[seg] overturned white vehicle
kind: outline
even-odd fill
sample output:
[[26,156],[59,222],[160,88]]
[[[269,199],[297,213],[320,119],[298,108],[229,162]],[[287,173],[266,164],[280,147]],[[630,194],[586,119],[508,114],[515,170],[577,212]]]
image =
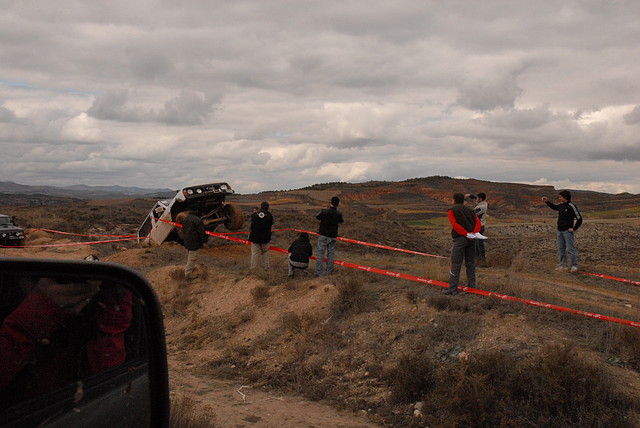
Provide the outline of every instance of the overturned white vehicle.
[[160,244],[166,241],[174,241],[181,242],[180,234],[176,227],[166,221],[180,223],[185,214],[191,206],[197,206],[197,215],[203,220],[206,230],[213,231],[222,223],[231,232],[242,228],[244,221],[244,215],[241,208],[237,205],[225,202],[226,196],[235,193],[228,183],[213,183],[201,185],[191,186],[180,189],[174,198],[169,200],[161,200],[157,202],[138,230],[137,235],[139,240],[156,244]]

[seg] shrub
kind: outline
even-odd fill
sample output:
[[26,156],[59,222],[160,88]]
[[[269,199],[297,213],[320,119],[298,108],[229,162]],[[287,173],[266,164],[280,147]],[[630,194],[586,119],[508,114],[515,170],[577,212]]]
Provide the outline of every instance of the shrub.
[[266,285],[260,285],[251,289],[251,294],[255,303],[257,304],[262,302],[268,298],[270,294],[269,291],[269,287]]
[[171,428],[214,428],[215,414],[210,406],[197,407],[196,401],[192,398],[194,397],[184,394],[176,396],[175,394],[171,399],[171,408],[169,426]]
[[619,361],[619,365],[628,365],[640,371],[640,330],[626,326],[609,323],[603,326],[604,330],[601,334],[600,343],[600,347],[603,351],[613,355],[608,359],[611,361]]
[[349,272],[349,273],[338,277],[336,283],[336,287],[338,291],[338,295],[332,304],[332,313],[335,315],[354,314],[361,313],[371,310],[373,306],[373,295],[365,286],[365,277],[362,273],[356,272]]
[[418,401],[428,393],[435,386],[435,367],[433,362],[421,352],[417,354],[408,354],[401,357],[394,368],[384,375],[391,384],[391,400],[395,403],[404,404]]
[[623,396],[617,392],[614,380],[610,378],[606,369],[597,366],[575,351],[570,345],[552,344],[544,347],[535,354],[522,360],[517,355],[496,351],[473,355],[467,360],[460,360],[445,366],[439,374],[437,385],[425,399],[429,423],[438,426],[531,426],[562,427],[566,426],[621,427],[633,426],[625,416],[632,404],[631,399]]

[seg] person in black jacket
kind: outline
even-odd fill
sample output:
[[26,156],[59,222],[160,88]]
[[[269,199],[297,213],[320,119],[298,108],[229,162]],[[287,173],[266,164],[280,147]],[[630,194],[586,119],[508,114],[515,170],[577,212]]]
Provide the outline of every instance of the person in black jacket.
[[545,196],[541,199],[551,208],[558,211],[557,232],[557,241],[560,264],[557,270],[567,271],[567,249],[571,257],[571,271],[575,273],[578,269],[577,254],[575,247],[575,239],[574,232],[582,225],[582,217],[577,208],[571,201],[571,194],[568,190],[559,191],[559,204],[552,204]]
[[184,246],[188,251],[187,263],[185,267],[185,274],[188,279],[195,279],[197,276],[195,269],[197,264],[199,251],[203,246],[207,246],[209,236],[206,233],[204,224],[201,218],[197,215],[198,209],[198,205],[193,205],[189,207],[187,212],[182,212],[178,215],[176,220],[182,224],[181,235]]
[[323,276],[324,265],[323,261],[326,253],[327,263],[327,274],[330,275],[333,273],[334,263],[334,259],[336,248],[336,239],[338,235],[338,228],[339,224],[344,222],[343,217],[341,212],[337,210],[340,200],[336,195],[331,200],[329,207],[322,209],[320,213],[316,216],[316,220],[320,220],[319,233],[317,248],[316,276]]
[[257,269],[261,263],[264,268],[269,268],[269,244],[272,232],[271,229],[274,221],[272,214],[268,211],[269,207],[269,203],[263,200],[259,211],[253,213],[251,217],[251,222],[249,240],[251,243],[251,269]]
[[294,273],[296,269],[301,269],[304,274],[307,275],[307,268],[309,264],[309,259],[312,254],[312,247],[309,241],[309,235],[305,232],[301,232],[298,238],[294,241],[293,241],[288,250],[288,276],[292,278],[294,277]]

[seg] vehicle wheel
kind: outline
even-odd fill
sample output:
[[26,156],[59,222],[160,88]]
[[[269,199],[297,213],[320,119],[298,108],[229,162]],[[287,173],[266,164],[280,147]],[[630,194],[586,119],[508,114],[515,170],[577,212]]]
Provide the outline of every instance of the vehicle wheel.
[[243,225],[244,221],[244,215],[241,208],[237,205],[233,204],[226,204],[223,208],[223,213],[226,218],[224,222],[226,228],[231,231],[235,231],[241,229]]

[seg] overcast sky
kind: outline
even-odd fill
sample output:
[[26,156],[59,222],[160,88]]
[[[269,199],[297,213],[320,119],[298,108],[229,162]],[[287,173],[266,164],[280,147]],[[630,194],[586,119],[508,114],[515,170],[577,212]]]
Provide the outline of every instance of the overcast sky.
[[571,1],[470,0],[466,1],[278,0],[57,1],[0,0],[0,180],[35,185],[113,185],[172,188],[225,180],[242,193],[295,188],[328,181],[400,180],[433,175],[468,177],[494,181],[551,184],[559,187],[640,194],[640,1]]

